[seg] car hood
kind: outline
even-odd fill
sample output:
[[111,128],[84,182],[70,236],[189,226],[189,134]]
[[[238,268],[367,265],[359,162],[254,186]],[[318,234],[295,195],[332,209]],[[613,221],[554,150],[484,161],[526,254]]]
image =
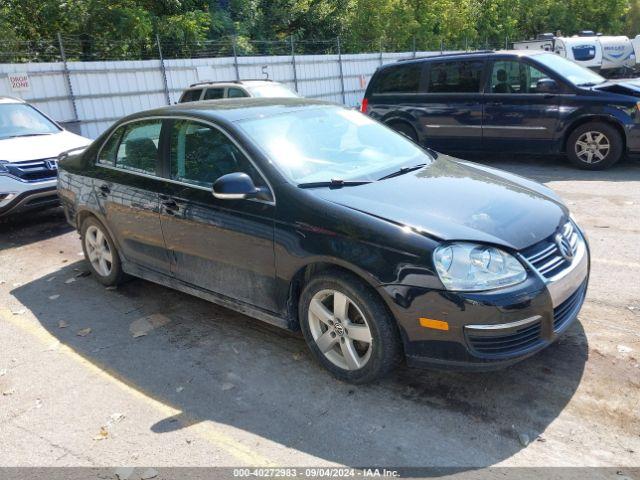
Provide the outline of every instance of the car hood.
[[425,168],[389,179],[362,185],[335,189],[324,188],[309,190],[323,199],[399,225],[412,227],[418,231],[441,240],[459,240],[491,243],[518,250],[525,248],[553,234],[568,218],[568,210],[554,192],[541,184],[510,173],[441,155]]
[[640,97],[640,78],[633,79],[612,79],[592,87],[592,90],[632,96],[636,97]]
[[91,140],[67,131],[61,131],[61,132],[48,135],[18,137],[0,140],[0,160],[12,162],[24,161],[56,157],[63,152],[71,149],[85,146],[91,143]]

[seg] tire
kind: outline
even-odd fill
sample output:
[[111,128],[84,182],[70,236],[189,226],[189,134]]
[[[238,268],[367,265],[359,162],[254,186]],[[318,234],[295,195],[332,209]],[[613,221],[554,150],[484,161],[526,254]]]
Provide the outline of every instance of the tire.
[[116,286],[122,282],[125,276],[122,269],[120,257],[113,241],[104,225],[94,217],[89,217],[82,223],[81,230],[81,238],[84,255],[93,276],[101,283],[106,286]]
[[615,127],[602,122],[589,122],[579,126],[571,132],[568,138],[566,148],[568,158],[571,163],[579,168],[591,170],[602,170],[610,167],[621,159],[624,149],[624,145],[622,137]]
[[418,145],[418,137],[414,128],[408,124],[404,122],[391,122],[388,126],[395,131],[406,137]]
[[[299,301],[300,325],[307,344],[317,361],[339,379],[350,383],[361,384],[372,382],[389,373],[402,360],[402,351],[400,337],[394,320],[379,297],[356,277],[346,272],[329,270],[315,277],[305,286]],[[347,308],[340,309],[335,303],[336,300]]]

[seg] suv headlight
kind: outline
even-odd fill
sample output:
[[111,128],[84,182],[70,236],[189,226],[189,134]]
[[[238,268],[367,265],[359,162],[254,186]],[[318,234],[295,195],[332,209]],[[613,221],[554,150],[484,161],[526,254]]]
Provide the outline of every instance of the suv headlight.
[[445,244],[437,248],[434,253],[434,261],[437,272],[447,290],[464,291],[481,291],[514,285],[525,280],[527,276],[525,268],[515,257],[504,251],[494,247],[472,243],[461,242]]

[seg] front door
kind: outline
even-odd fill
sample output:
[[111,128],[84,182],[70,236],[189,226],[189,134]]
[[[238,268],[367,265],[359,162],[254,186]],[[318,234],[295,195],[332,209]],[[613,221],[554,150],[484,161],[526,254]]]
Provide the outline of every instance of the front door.
[[212,183],[222,175],[235,172],[246,172],[258,186],[267,186],[266,182],[239,147],[217,127],[189,120],[175,120],[167,123],[169,147],[169,181],[161,200],[161,221],[166,243],[172,258],[172,270],[177,279],[275,313],[275,263],[273,242],[275,206],[273,201],[245,200],[219,200],[212,196]]
[[482,106],[481,81],[485,63],[483,59],[474,60],[435,62],[430,64],[428,75],[426,103],[417,114],[426,138],[425,145],[438,151],[448,152],[467,151],[475,151],[481,147],[482,133]]
[[160,136],[162,121],[158,119],[139,121],[126,124],[117,129],[100,151],[94,173],[94,192],[103,214],[125,260],[161,273],[170,274],[169,257],[166,250],[160,224],[159,203],[159,193],[164,183],[159,174],[159,154]]
[[493,63],[486,87],[483,129],[483,149],[489,151],[502,152],[549,153],[558,147],[554,144],[558,122],[560,97],[557,92],[538,92],[539,86],[550,79],[548,75],[525,61],[526,60],[498,60]]

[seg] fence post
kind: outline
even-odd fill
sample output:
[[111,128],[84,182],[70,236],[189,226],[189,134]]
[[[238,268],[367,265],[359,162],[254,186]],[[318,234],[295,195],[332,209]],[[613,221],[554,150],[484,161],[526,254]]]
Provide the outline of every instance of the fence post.
[[379,60],[380,67],[381,66],[383,65],[383,41],[381,37],[380,42]]
[[73,113],[75,122],[78,122],[79,120],[75,96],[74,94],[70,76],[70,72],[68,68],[66,56],[62,39],[61,35],[58,31],[57,37],[59,44],[60,53],[63,64],[63,72],[67,86],[68,91],[70,100],[71,100]]
[[505,50],[508,50],[508,40],[509,38],[507,34],[505,37]]
[[234,65],[236,77],[236,80],[240,81],[240,76],[239,69],[237,51],[237,40],[236,36],[233,36],[233,43],[232,43],[234,59]]
[[156,34],[156,39],[160,61],[160,65],[161,73],[163,80],[164,91],[167,105],[171,105],[170,95],[168,85],[167,75],[163,55],[159,34]]
[[413,52],[413,58],[416,58],[416,37],[414,34],[413,39],[413,46],[412,44]]
[[468,44],[468,38],[469,37],[465,36],[465,51],[469,51]]
[[340,36],[338,36],[337,39],[338,60],[339,66],[340,77],[341,85],[341,89],[342,103],[346,105],[345,87],[344,82],[344,78],[342,60],[341,47]]
[[444,43],[442,39],[441,38],[440,45],[440,49],[441,55],[444,51]]
[[297,70],[296,65],[295,50],[294,39],[292,34],[290,37],[291,52],[292,62],[293,75],[295,91],[298,92],[298,87]]

